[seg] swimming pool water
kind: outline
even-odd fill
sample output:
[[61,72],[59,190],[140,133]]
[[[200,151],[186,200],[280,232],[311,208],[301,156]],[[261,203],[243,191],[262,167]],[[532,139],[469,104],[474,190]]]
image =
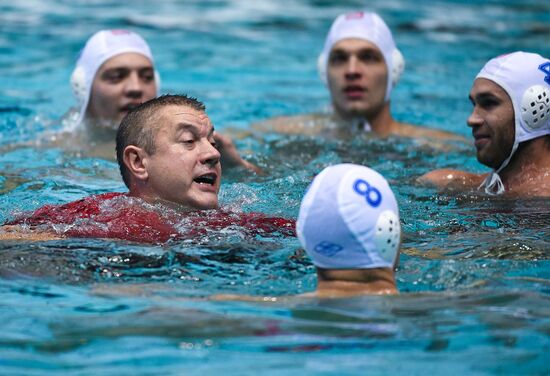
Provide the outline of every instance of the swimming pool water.
[[[229,293],[282,296],[314,290],[315,271],[295,239],[275,238],[244,239],[236,234],[215,234],[202,244],[176,243],[158,246],[97,239],[69,239],[45,242],[0,241],[0,374],[26,375],[149,374],[289,374],[469,374],[550,374],[547,356],[550,350],[550,201],[542,199],[510,200],[469,195],[442,194],[414,183],[416,177],[437,167],[453,167],[482,172],[488,170],[476,162],[471,145],[455,144],[447,152],[410,140],[360,138],[348,141],[257,134],[237,141],[242,152],[270,173],[262,177],[231,171],[224,173],[221,198],[225,206],[296,218],[301,197],[313,175],[329,164],[345,162],[366,163],[388,177],[400,201],[405,247],[397,277],[401,295],[393,297],[365,297],[327,301],[285,298],[277,302],[225,302],[206,299],[212,294]],[[65,203],[91,194],[125,190],[114,162],[68,154],[54,148],[14,147],[37,139],[41,133],[62,130],[61,117],[73,103],[68,81],[78,51],[88,36],[102,28],[129,28],[142,34],[151,45],[161,77],[163,93],[189,93],[203,100],[217,129],[247,130],[251,123],[274,116],[324,111],[329,96],[317,76],[315,62],[329,24],[337,14],[365,6],[365,1],[234,0],[137,2],[37,0],[0,5],[0,222],[8,220],[18,213],[52,203]],[[467,96],[473,77],[489,58],[515,50],[528,50],[550,57],[550,5],[544,1],[389,1],[368,3],[388,21],[408,66],[392,97],[392,110],[398,119],[470,136],[465,122],[470,106]]]

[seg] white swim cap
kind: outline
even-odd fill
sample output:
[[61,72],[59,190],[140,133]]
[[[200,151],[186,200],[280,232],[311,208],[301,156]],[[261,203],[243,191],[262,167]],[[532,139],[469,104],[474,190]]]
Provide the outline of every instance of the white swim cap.
[[515,119],[515,140],[510,154],[500,167],[491,173],[482,185],[489,194],[499,194],[504,192],[504,187],[498,173],[507,166],[518,147],[519,143],[550,134],[550,60],[534,53],[520,52],[516,52],[490,59],[475,78],[483,78],[493,81],[505,90],[512,101]]
[[400,244],[400,227],[398,207],[394,194],[383,176],[368,167],[351,164],[339,164],[324,169],[313,181],[302,202],[297,223],[297,234],[301,243],[317,267],[328,269],[355,269],[394,268]]
[[401,53],[396,47],[390,30],[380,16],[375,13],[361,11],[341,15],[336,18],[332,25],[325,41],[324,47],[318,59],[318,68],[319,74],[323,82],[327,83],[327,67],[330,53],[334,45],[343,39],[354,38],[366,40],[374,44],[381,52],[388,68],[388,78],[385,99],[387,102],[390,97],[392,88],[397,84],[405,66],[405,62]]
[[[84,119],[90,97],[93,80],[98,70],[105,61],[117,55],[124,53],[137,53],[146,57],[154,64],[153,56],[149,47],[145,40],[137,34],[128,30],[117,29],[113,30],[102,30],[96,33],[90,38],[81,52],[71,77],[71,85],[79,106],[79,115],[76,124],[79,125]],[[160,80],[158,74],[155,69],[155,77],[157,89],[157,95],[160,90]]]

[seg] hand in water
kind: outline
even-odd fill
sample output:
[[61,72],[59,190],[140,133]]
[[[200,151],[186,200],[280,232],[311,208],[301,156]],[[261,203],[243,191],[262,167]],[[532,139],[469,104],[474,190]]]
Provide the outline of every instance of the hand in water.
[[222,168],[230,167],[243,167],[258,174],[263,174],[263,171],[257,166],[243,159],[240,155],[232,139],[229,136],[220,134],[219,132],[214,132],[214,137],[217,144],[217,147],[221,155],[221,160]]

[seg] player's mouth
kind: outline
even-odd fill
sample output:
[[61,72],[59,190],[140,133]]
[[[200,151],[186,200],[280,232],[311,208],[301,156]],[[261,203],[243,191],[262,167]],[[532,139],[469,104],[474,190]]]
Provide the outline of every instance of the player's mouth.
[[478,149],[486,145],[491,139],[489,135],[478,132],[473,132],[474,142],[475,147]]
[[200,175],[193,179],[194,182],[198,184],[201,188],[210,191],[216,191],[217,187],[218,174],[214,173],[205,173],[207,174]]
[[120,111],[126,113],[133,109],[137,107],[142,103],[140,102],[131,102],[126,104],[120,108]]
[[355,99],[361,99],[367,90],[363,87],[359,85],[349,85],[345,87],[343,91],[346,97],[346,98],[354,100]]

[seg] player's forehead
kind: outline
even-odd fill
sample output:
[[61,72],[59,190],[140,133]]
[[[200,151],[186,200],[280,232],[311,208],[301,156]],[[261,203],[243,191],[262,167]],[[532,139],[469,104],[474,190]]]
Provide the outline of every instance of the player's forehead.
[[115,69],[143,69],[148,68],[153,69],[153,65],[149,58],[141,54],[132,52],[129,52],[116,55],[107,60],[103,63],[98,71],[103,71]]
[[376,53],[381,54],[380,49],[373,43],[367,40],[358,38],[347,38],[339,41],[335,43],[331,50],[331,53],[342,51],[343,52],[370,51]]
[[476,78],[474,82],[470,91],[470,96],[475,97],[481,95],[492,95],[500,97],[503,96],[508,96],[507,92],[499,85],[493,81],[485,78]]
[[199,135],[210,135],[214,130],[212,122],[206,113],[188,106],[180,105],[170,105],[164,107],[159,117],[158,130],[168,133],[180,133],[186,131],[196,133]]

